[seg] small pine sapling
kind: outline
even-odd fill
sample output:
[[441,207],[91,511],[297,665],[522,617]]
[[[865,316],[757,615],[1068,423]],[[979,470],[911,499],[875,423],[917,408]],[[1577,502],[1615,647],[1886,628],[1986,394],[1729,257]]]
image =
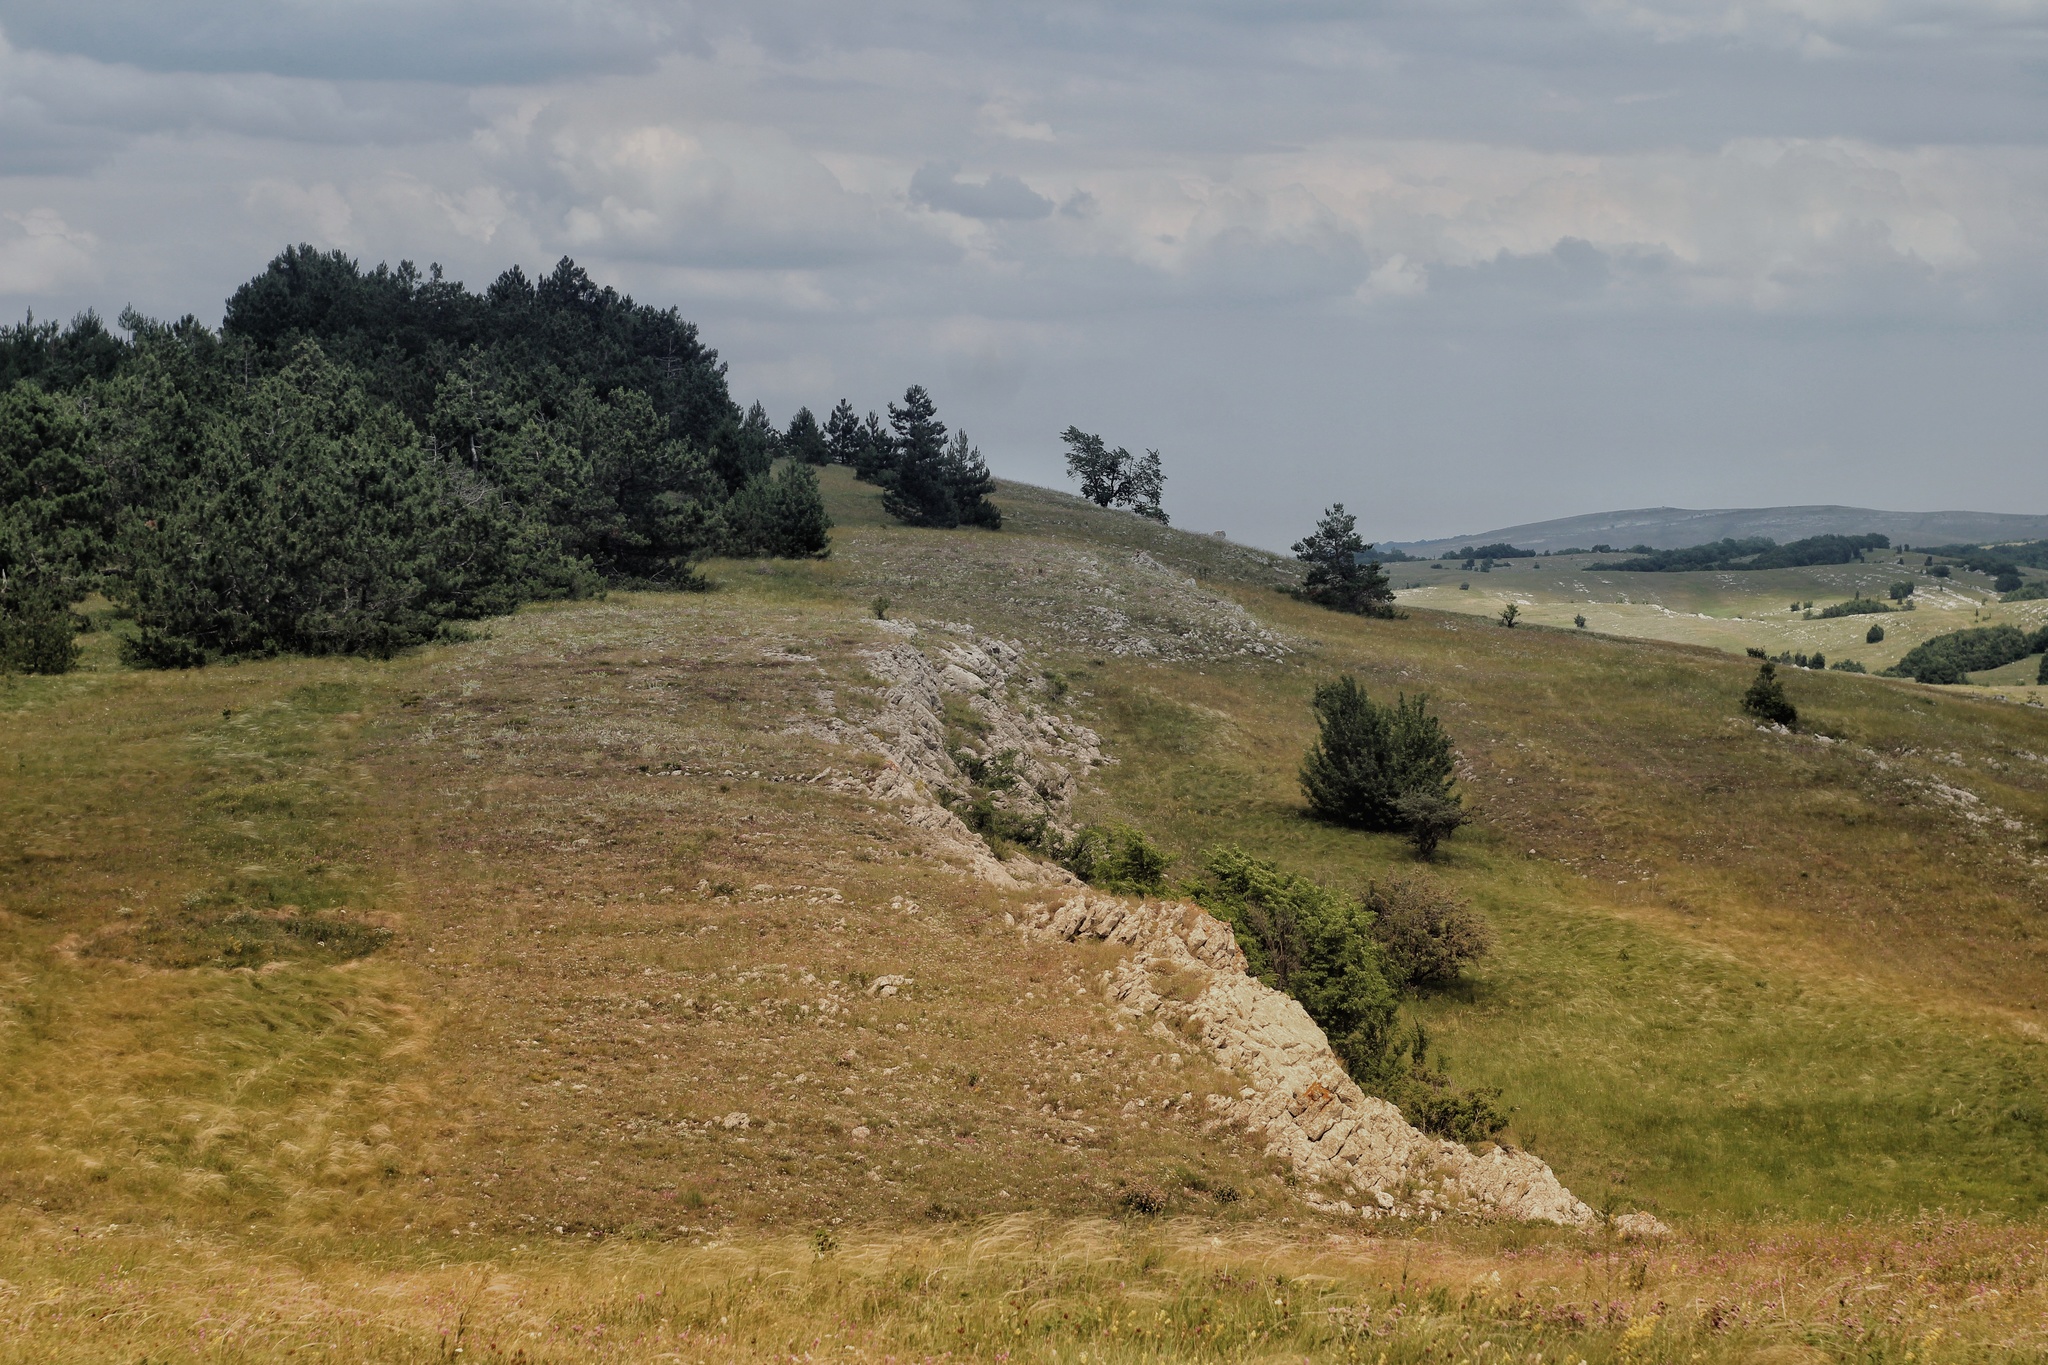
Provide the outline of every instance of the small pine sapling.
[[1758,673],[1742,699],[1742,708],[1747,714],[1767,723],[1791,727],[1797,724],[1797,712],[1786,696],[1782,681],[1777,677],[1775,664],[1767,659],[1760,665]]

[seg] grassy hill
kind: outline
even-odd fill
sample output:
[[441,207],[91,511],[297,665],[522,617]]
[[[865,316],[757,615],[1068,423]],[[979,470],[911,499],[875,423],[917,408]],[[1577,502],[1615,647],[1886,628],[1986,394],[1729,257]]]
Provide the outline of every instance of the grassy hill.
[[1893,543],[1917,546],[2033,540],[2048,535],[2048,516],[1964,511],[1900,512],[1836,505],[1808,505],[1731,509],[1650,508],[1587,514],[1513,526],[1476,534],[1396,544],[1414,554],[1443,555],[1463,547],[1505,542],[1542,553],[1603,544],[1630,546],[1642,543],[1661,549],[1673,549],[1731,538],[1766,536],[1782,542],[1823,534],[1855,535],[1872,532],[1888,535]]
[[[1935,577],[1923,565],[1924,555],[1872,557],[1880,561],[1779,570],[1672,573],[1603,571],[1616,555],[1546,557],[1496,562],[1490,572],[1463,571],[1456,560],[1393,565],[1389,569],[1403,605],[1493,618],[1510,602],[1518,604],[1525,622],[1574,630],[1575,617],[1585,617],[1585,631],[1697,645],[1739,654],[1753,646],[1768,652],[1821,653],[1830,661],[1853,660],[1873,672],[1892,666],[1911,648],[1933,636],[1969,627],[2007,623],[2031,631],[2048,621],[2048,600],[2002,603],[1987,576],[1955,567],[1949,577]],[[1858,596],[1886,599],[1890,585],[1904,580],[1914,583],[1913,611],[1807,620],[1805,603],[1817,609]],[[2031,669],[2014,668],[1971,680],[2008,700],[2048,705],[2048,696],[2036,685],[2037,659]],[[1883,626],[1886,638],[1875,645],[1864,638],[1873,622]]]
[[[1404,621],[1351,620],[1294,603],[1286,561],[1021,485],[1003,487],[1004,531],[931,533],[888,524],[874,492],[832,470],[824,482],[838,528],[828,561],[711,564],[716,591],[548,605],[392,661],[282,659],[168,674],[119,669],[107,614],[79,674],[1,680],[0,893],[0,1360],[273,1360],[319,1345],[330,1358],[593,1360],[780,1358],[1253,1359],[1543,1359],[2038,1359],[2043,1349],[2048,1064],[2048,715],[1951,690],[1803,671],[1788,679],[1808,732],[1762,733],[1736,707],[1754,665],[1721,649],[1628,638],[1599,621],[1511,631],[1433,604],[1584,573],[1549,563],[1410,590]],[[1649,1248],[1569,1231],[1446,1225],[1371,1234],[1309,1212],[1275,1162],[1165,1101],[1233,1085],[1192,1049],[1123,1029],[1094,984],[1115,949],[1020,941],[1005,922],[1048,894],[968,879],[859,781],[876,760],[818,735],[874,706],[880,600],[930,648],[967,630],[1007,640],[1114,761],[1087,779],[1079,814],[1141,826],[1181,860],[1231,841],[1343,888],[1413,867],[1404,844],[1304,820],[1294,782],[1315,683],[1348,670],[1378,693],[1429,691],[1460,749],[1463,786],[1483,818],[1451,842],[1438,873],[1492,918],[1500,948],[1459,987],[1412,1001],[1461,1080],[1502,1086],[1511,1131],[1596,1208],[1657,1211],[1679,1235]],[[1789,585],[1658,583],[1667,600],[1604,607],[1708,611]],[[1163,1216],[1132,1214],[1124,1192],[1141,1183],[1168,1193]],[[1900,625],[1969,615],[1928,602]]]

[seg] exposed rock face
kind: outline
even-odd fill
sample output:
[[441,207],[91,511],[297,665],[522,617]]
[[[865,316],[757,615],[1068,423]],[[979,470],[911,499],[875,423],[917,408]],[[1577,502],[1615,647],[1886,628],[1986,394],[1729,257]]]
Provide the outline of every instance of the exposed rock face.
[[1530,1153],[1498,1147],[1479,1155],[1458,1144],[1428,1137],[1408,1124],[1394,1105],[1362,1094],[1300,1003],[1252,977],[1230,927],[1191,904],[1128,901],[1083,890],[1056,906],[1040,906],[1029,931],[1068,941],[1090,937],[1130,946],[1133,951],[1103,978],[1108,993],[1128,1018],[1201,1040],[1215,1060],[1245,1081],[1237,1097],[1211,1096],[1218,1123],[1235,1123],[1266,1138],[1268,1152],[1285,1157],[1310,1188],[1311,1206],[1366,1217],[1435,1218],[1449,1214],[1585,1225],[1595,1213],[1563,1187],[1546,1164]]
[[1079,780],[1092,767],[1106,763],[1095,732],[1044,707],[1032,695],[1041,684],[1025,670],[1021,646],[958,628],[957,637],[928,653],[912,642],[918,628],[895,622],[878,622],[898,639],[862,654],[872,672],[888,684],[880,709],[859,728],[837,720],[811,728],[823,737],[882,754],[888,765],[865,785],[876,796],[903,803],[901,817],[927,834],[938,852],[984,880],[1007,889],[1043,885],[1080,885],[1061,868],[1025,857],[1000,862],[939,797],[964,793],[970,784],[948,742],[947,697],[954,697],[971,713],[980,732],[960,746],[976,760],[1002,768],[1009,784],[994,797],[997,807],[1028,817],[1044,816],[1055,831],[1069,835],[1068,810]]

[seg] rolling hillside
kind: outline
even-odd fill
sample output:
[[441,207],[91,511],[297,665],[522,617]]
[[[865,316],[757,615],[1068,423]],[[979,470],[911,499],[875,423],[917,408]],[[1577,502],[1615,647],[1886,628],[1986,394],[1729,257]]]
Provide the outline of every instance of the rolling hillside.
[[1845,506],[1819,505],[1736,509],[1651,508],[1590,514],[1506,527],[1477,534],[1389,544],[1419,556],[1444,556],[1462,547],[1504,542],[1542,553],[1606,543],[1620,548],[1643,543],[1657,549],[1678,548],[1732,538],[1764,536],[1783,542],[1817,535],[1877,533],[1888,535],[1895,544],[1931,545],[1999,542],[2048,538],[2048,516],[1964,511],[1898,512]]
[[[1948,577],[1935,577],[1920,555],[1871,556],[1871,562],[1763,571],[1618,572],[1608,568],[1615,555],[1546,557],[1495,562],[1488,571],[1465,570],[1454,560],[1391,565],[1389,570],[1401,604],[1494,619],[1510,601],[1517,605],[1523,622],[1571,630],[1582,616],[1585,631],[1710,647],[1740,655],[1749,648],[1763,648],[1768,655],[1821,653],[1828,661],[1854,661],[1873,673],[1896,664],[1911,648],[1937,635],[1972,627],[2009,624],[2031,632],[2048,620],[2048,599],[2003,603],[1988,576],[1956,566]],[[1970,678],[1970,689],[2033,705],[2048,704],[2048,694],[2037,683],[2038,659],[2028,665]],[[1807,611],[1860,596],[1887,600],[1891,584],[1912,583],[1912,610],[1821,619]],[[1866,638],[1872,624],[1881,625],[1885,638],[1873,643]]]
[[[1289,562],[1022,485],[1003,486],[1004,531],[925,532],[889,523],[874,490],[830,469],[823,483],[836,526],[829,560],[712,563],[715,591],[549,604],[390,661],[282,659],[155,674],[114,663],[122,622],[101,611],[81,673],[0,680],[8,848],[0,865],[0,1360],[454,1359],[1092,1359],[2038,1359],[2043,1349],[2048,1061],[2048,715],[1959,693],[1842,674],[1793,674],[1802,733],[1764,732],[1738,715],[1753,663],[1722,650],[1565,628],[1509,630],[1435,605],[1469,575],[1407,591],[1405,620],[1346,619],[1293,601]],[[888,706],[902,666],[942,668],[968,646],[1000,661],[943,711],[949,727],[1028,723],[1070,777],[1073,818],[1143,828],[1190,874],[1204,849],[1231,842],[1344,890],[1415,870],[1406,844],[1303,819],[1295,778],[1315,683],[1350,671],[1378,695],[1426,690],[1458,744],[1462,786],[1480,814],[1431,873],[1488,915],[1499,947],[1458,985],[1407,1001],[1460,1082],[1501,1086],[1511,1148],[1532,1151],[1598,1213],[1654,1213],[1672,1239],[1458,1218],[1366,1221],[1313,1208],[1299,1174],[1218,1114],[1246,1082],[1184,1036],[1139,1025],[1105,992],[1126,950],[1024,932],[1073,889],[927,818]]]

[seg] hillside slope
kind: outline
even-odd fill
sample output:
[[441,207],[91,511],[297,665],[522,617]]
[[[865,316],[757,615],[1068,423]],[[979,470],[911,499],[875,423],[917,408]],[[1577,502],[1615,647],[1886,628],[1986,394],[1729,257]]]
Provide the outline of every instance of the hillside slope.
[[[1737,718],[1750,664],[1702,649],[1490,625],[1425,609],[1386,623],[1331,616],[1280,595],[1295,566],[1038,489],[1003,487],[1004,532],[922,532],[885,523],[874,491],[828,470],[835,553],[825,562],[710,565],[717,591],[558,604],[492,622],[481,638],[390,660],[274,660],[174,674],[121,671],[100,632],[84,673],[0,681],[10,771],[0,821],[17,835],[0,868],[0,1185],[12,1210],[0,1359],[109,1358],[200,1345],[194,1329],[259,1280],[367,1357],[436,1359],[435,1324],[516,1320],[529,1359],[645,1359],[568,1326],[652,1333],[659,1287],[690,1295],[691,1359],[788,1350],[863,1321],[852,1359],[909,1349],[995,1355],[1028,1327],[1005,1287],[1037,1284],[1028,1330],[1065,1352],[1142,1318],[1191,1350],[1226,1305],[1239,1336],[1340,1354],[1362,1337],[1236,1302],[1233,1275],[1341,1273],[1347,1313],[1408,1303],[1366,1243],[1346,1269],[1259,1238],[1356,1231],[1309,1209],[1288,1165],[1209,1113],[1244,1085],[1190,1037],[1136,1027],[1105,986],[1127,954],[1118,943],[1020,934],[1073,891],[1016,862],[1007,884],[975,871],[992,853],[882,797],[903,774],[836,726],[889,731],[877,648],[997,644],[1015,654],[982,700],[1051,729],[1042,761],[1069,777],[1073,819],[1133,822],[1182,860],[1229,841],[1343,888],[1413,868],[1404,844],[1305,821],[1294,782],[1314,683],[1349,670],[1378,694],[1428,690],[1454,736],[1480,824],[1454,839],[1437,874],[1492,917],[1500,949],[1459,987],[1410,1002],[1460,1079],[1503,1086],[1513,1145],[1532,1150],[1596,1210],[1652,1209],[1716,1264],[1686,1294],[1747,1305],[1742,1336],[1700,1307],[1667,1357],[1724,1359],[1840,1324],[1831,1277],[1865,1245],[1841,1216],[1894,1221],[1937,1207],[1981,1221],[1883,1233],[1926,1267],[1885,1341],[2021,1342],[2039,1304],[2048,977],[2048,721],[2037,713],[1835,674],[1790,681],[1811,732],[1768,734]],[[1471,1298],[1473,1276],[1529,1274],[1643,1313],[1678,1288],[1630,1281],[1581,1233],[1458,1229],[1418,1252],[1448,1328],[1477,1322],[1509,1341],[1542,1325]],[[939,1319],[888,1287],[891,1258],[981,1287],[983,1316]],[[1182,1252],[1123,1261],[1156,1204],[1187,1222]],[[1611,1308],[1550,1325],[1611,1359],[1630,1320]],[[281,1358],[296,1328],[256,1315],[238,1359]],[[968,690],[938,713],[962,734],[995,722]],[[787,1304],[739,1286],[770,1272],[813,1287]],[[1386,1340],[1415,1356],[1435,1337],[1421,1317]],[[874,1238],[874,1262],[819,1257]],[[103,1335],[67,1338],[51,1303]],[[1794,1221],[1805,1250],[1753,1228]],[[1995,1262],[2005,1297],[1971,1302]]]
[[1895,544],[1924,545],[1991,543],[2048,537],[2048,516],[1966,511],[1901,512],[1833,505],[1731,509],[1648,508],[1588,514],[1512,526],[1470,535],[1389,544],[1421,557],[1448,555],[1461,547],[1503,542],[1539,552],[1606,544],[1621,547],[1646,544],[1659,550],[1711,543],[1722,539],[1764,536],[1783,542],[1824,534],[1885,533]]

